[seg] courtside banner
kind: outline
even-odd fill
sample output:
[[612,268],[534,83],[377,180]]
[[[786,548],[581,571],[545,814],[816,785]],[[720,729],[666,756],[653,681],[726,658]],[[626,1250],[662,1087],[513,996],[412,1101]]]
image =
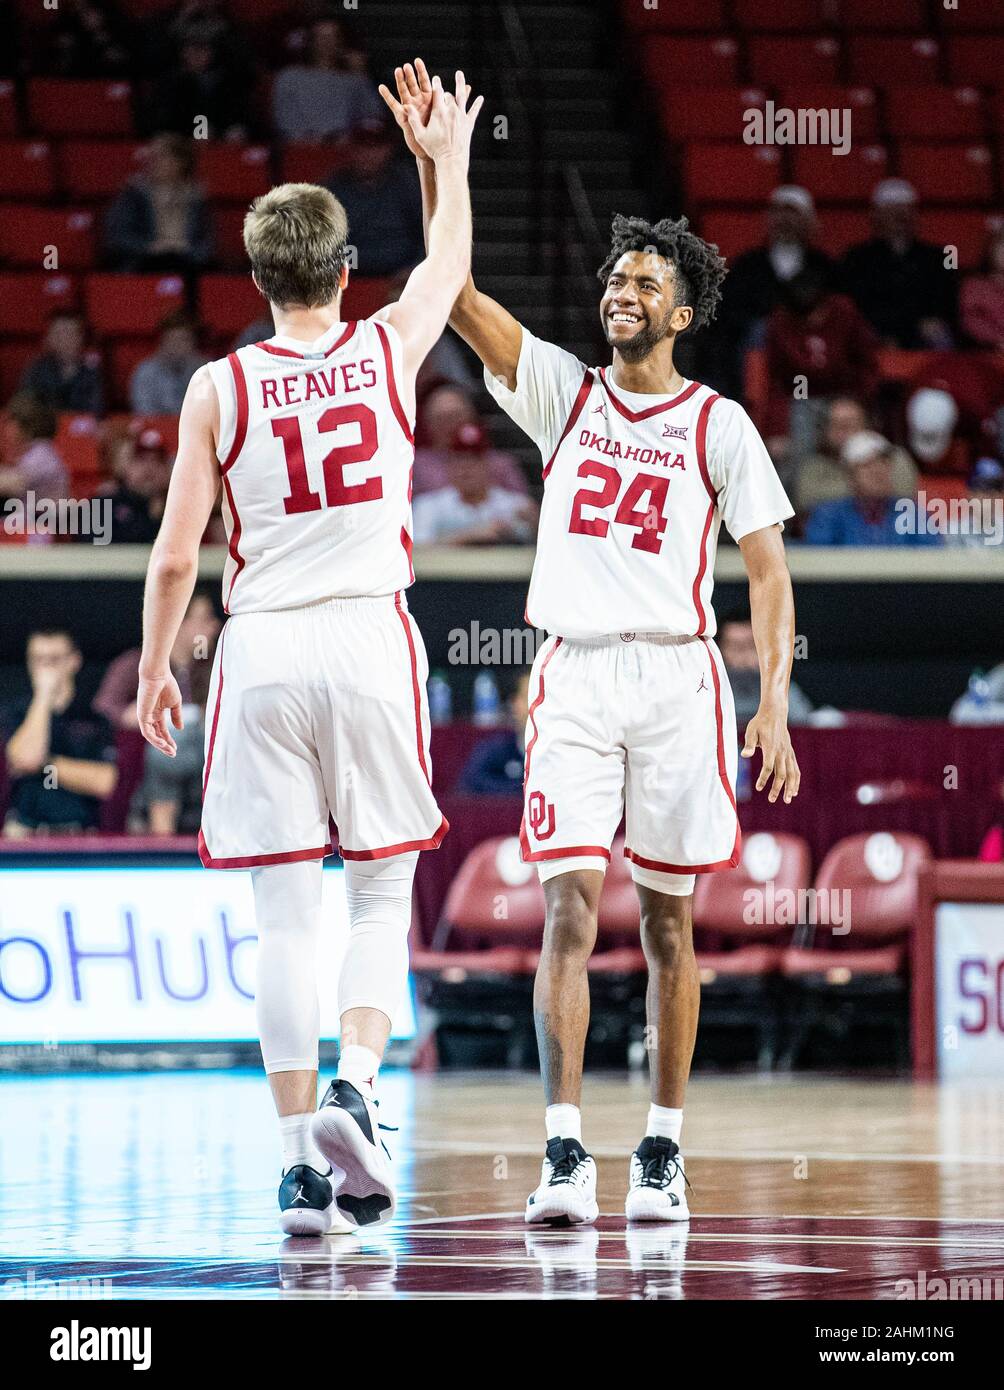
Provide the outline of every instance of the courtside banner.
[[[75,1043],[256,1041],[254,990],[257,943],[250,875],[206,870],[200,867],[0,867],[0,1045],[60,1046]],[[334,1039],[338,1034],[337,979],[348,936],[348,920],[342,869],[334,866],[323,871],[323,926],[317,963],[303,963],[318,981],[322,1039]],[[394,1022],[393,1038],[411,1038],[416,1028],[410,996]]]
[[1004,1078],[1004,904],[967,902],[963,903],[941,902],[935,911],[935,977],[937,1010],[938,1070],[941,1077],[970,1076],[992,1076]]

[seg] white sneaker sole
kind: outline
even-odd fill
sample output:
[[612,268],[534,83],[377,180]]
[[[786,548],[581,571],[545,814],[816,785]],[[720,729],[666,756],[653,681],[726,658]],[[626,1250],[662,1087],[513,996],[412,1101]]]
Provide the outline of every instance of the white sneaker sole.
[[625,1211],[627,1221],[652,1222],[684,1222],[690,1220],[690,1210],[685,1200],[679,1205],[673,1205],[668,1199],[667,1195],[654,1189],[642,1189],[631,1190],[626,1198]]
[[338,1214],[352,1229],[384,1225],[394,1217],[396,1206],[396,1198],[387,1163],[379,1149],[369,1142],[352,1116],[337,1106],[326,1106],[313,1116],[310,1127],[311,1138],[332,1168],[331,1182]]
[[590,1224],[598,1218],[599,1210],[595,1198],[585,1199],[579,1194],[567,1189],[557,1188],[546,1200],[536,1201],[532,1204],[528,1201],[525,1212],[525,1222],[532,1225],[541,1224],[572,1225]]
[[284,1233],[291,1236],[308,1236],[319,1237],[329,1234],[332,1230],[342,1228],[342,1223],[333,1201],[325,1210],[293,1208],[280,1212],[280,1224]]

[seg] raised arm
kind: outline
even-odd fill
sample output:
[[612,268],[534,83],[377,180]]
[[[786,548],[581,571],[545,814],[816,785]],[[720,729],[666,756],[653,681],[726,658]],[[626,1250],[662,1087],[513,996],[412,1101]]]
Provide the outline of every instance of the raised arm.
[[467,102],[470,92],[461,72],[456,73],[456,96],[445,93],[438,78],[433,80],[424,116],[414,104],[402,110],[402,120],[407,123],[409,143],[420,149],[434,171],[440,198],[426,229],[427,257],[412,272],[399,300],[380,311],[380,317],[394,325],[404,345],[406,377],[411,388],[421,363],[445,329],[452,306],[469,272],[471,251],[471,215],[468,176],[470,145],[474,125],[484,99],[478,97],[468,111]]
[[[522,328],[518,321],[493,299],[477,290],[470,272],[470,257],[468,252],[466,275],[454,292],[449,323],[476,353],[491,374],[502,379],[510,390],[514,389],[522,339]],[[440,171],[416,137],[413,111],[420,125],[425,122],[433,102],[435,88],[422,59],[395,69],[396,99],[385,85],[378,89],[404,134],[407,146],[417,160],[422,193],[423,215],[427,248],[431,250],[431,231],[446,192]],[[458,84],[464,76],[458,73]]]
[[219,401],[207,366],[195,373],[186,392],[179,423],[179,448],[173,469],[161,527],[151,553],[144,595],[143,636],[137,703],[138,724],[145,739],[159,750],[173,757],[176,750],[168,722],[182,729],[180,689],[170,670],[169,657],[197,578],[199,546],[209,520],[220,482],[216,445],[219,428]]

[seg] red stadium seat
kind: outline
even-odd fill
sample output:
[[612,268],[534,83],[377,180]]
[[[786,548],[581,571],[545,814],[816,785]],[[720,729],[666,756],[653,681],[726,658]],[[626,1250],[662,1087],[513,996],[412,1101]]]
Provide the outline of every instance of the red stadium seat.
[[718,246],[720,251],[729,261],[745,252],[762,244],[765,233],[764,215],[759,211],[740,211],[718,208],[707,208],[702,215],[700,227],[702,238]]
[[840,0],[840,24],[848,33],[860,30],[893,30],[900,33],[922,35],[928,26],[924,0],[885,0],[879,5],[873,0]]
[[973,270],[979,267],[983,259],[990,234],[996,220],[993,214],[970,209],[947,208],[922,211],[918,222],[921,238],[940,246],[954,245],[958,248],[960,269]]
[[100,423],[95,416],[61,413],[54,443],[70,474],[70,487],[72,496],[82,498],[91,496],[103,480],[103,470]]
[[312,144],[289,143],[282,149],[280,158],[282,182],[299,182],[322,183],[333,173],[344,167],[348,156],[348,142]]
[[[811,881],[810,851],[807,842],[799,836],[761,832],[745,838],[740,865],[717,873],[697,875],[694,902],[694,921],[697,928],[736,940],[765,942],[777,940],[779,929],[787,934],[791,921],[767,921],[767,900],[760,902],[757,895],[773,892],[777,901],[780,892],[795,894],[807,888]],[[749,920],[751,899],[755,899],[753,906],[762,908],[761,921]]]
[[61,143],[58,152],[59,181],[65,194],[70,198],[98,201],[111,199],[120,191],[129,178],[141,169],[143,146],[137,142],[120,140],[68,140]]
[[79,291],[76,277],[62,273],[0,272],[0,332],[11,335],[36,337],[44,331],[51,316],[57,311],[77,308],[79,304]]
[[127,136],[134,134],[131,84],[118,80],[85,80],[54,78],[34,78],[27,83],[27,104],[31,128],[47,134],[81,137],[86,135]]
[[994,175],[992,154],[989,148],[980,145],[963,147],[929,144],[903,144],[899,154],[899,172],[916,187],[921,203],[989,204],[994,198]]
[[7,137],[16,136],[20,128],[19,116],[17,108],[15,84],[9,79],[1,79],[0,84],[0,136]]
[[911,38],[900,36],[874,35],[852,35],[849,40],[850,70],[853,82],[884,87],[899,85],[927,86],[936,85],[939,80],[940,49],[937,41],[929,38]]
[[1004,82],[1004,35],[983,34],[952,37],[948,41],[948,72],[950,81],[963,85],[972,84],[990,87],[1000,87]]
[[210,199],[246,204],[267,191],[272,185],[268,147],[261,145],[245,145],[226,142],[200,144],[197,162],[197,176]]
[[156,337],[152,336],[115,338],[107,345],[105,353],[106,377],[110,399],[114,406],[121,409],[128,409],[130,405],[129,389],[132,376],[139,363],[156,351],[158,341]]
[[[177,452],[179,417],[175,415],[138,415],[128,412],[108,414],[104,421],[106,432],[118,435],[131,434],[135,436],[147,429],[156,430],[161,436],[166,450],[170,453]],[[145,355],[153,350],[154,345],[144,339],[141,345]]]
[[41,201],[51,198],[55,193],[54,161],[52,147],[46,140],[1,140],[0,145],[0,198],[35,199]]
[[198,293],[198,316],[201,324],[212,337],[230,341],[246,327],[267,312],[265,302],[249,275],[204,274],[200,279]]
[[30,205],[14,205],[6,208],[0,223],[0,256],[9,265],[28,268],[48,264],[52,270],[85,270],[93,267],[96,253],[94,213],[86,210],[55,209]]
[[835,155],[830,148],[823,146],[799,146],[794,153],[794,181],[808,188],[818,202],[856,202],[867,201],[874,186],[886,174],[888,159],[886,150],[879,145],[853,145],[846,155]]
[[789,109],[836,110],[851,109],[852,140],[874,142],[879,134],[879,107],[875,91],[867,87],[848,87],[831,84],[799,82],[780,86],[776,105]]
[[0,343],[0,395],[5,401],[17,391],[26,368],[38,353],[38,343],[34,340],[16,340]]
[[657,94],[663,127],[669,140],[682,143],[691,140],[736,140],[742,137],[745,113],[752,108],[763,108],[768,96],[764,90],[755,88],[739,89],[732,87],[701,89],[699,94],[692,89],[665,86]]
[[926,140],[934,133],[939,140],[980,140],[985,134],[985,116],[981,94],[975,87],[953,88],[939,86],[928,88],[892,88],[886,93],[885,104],[887,124],[890,134],[898,139]]
[[942,30],[949,34],[957,32],[976,33],[1004,33],[1004,17],[999,6],[992,3],[976,5],[961,4],[956,8],[948,9],[943,3],[934,5],[934,10],[936,21]]
[[392,282],[391,278],[354,276],[350,274],[344,298],[343,317],[347,320],[359,320],[367,318],[391,301],[392,295],[391,290]]
[[777,148],[749,146],[741,144],[711,144],[693,143],[685,151],[684,176],[690,203],[751,203],[761,205],[782,180],[783,168],[781,154]]
[[185,289],[182,277],[175,275],[94,273],[86,277],[84,291],[87,318],[93,330],[101,336],[135,336],[156,334],[164,318],[185,305]]
[[754,83],[767,86],[780,86],[797,74],[800,81],[833,84],[839,81],[840,45],[835,38],[759,36],[750,40],[750,75]]
[[718,32],[726,27],[722,0],[672,0],[671,4],[664,4],[651,8],[635,3],[623,4],[620,8],[620,16],[629,29],[663,32],[691,31],[705,33]]
[[735,14],[737,23],[745,30],[787,32],[816,32],[825,26],[822,0],[735,0]]
[[720,87],[738,83],[738,45],[734,39],[727,37],[671,37],[658,35],[645,38],[642,51],[642,64],[646,76],[656,90],[666,87]]

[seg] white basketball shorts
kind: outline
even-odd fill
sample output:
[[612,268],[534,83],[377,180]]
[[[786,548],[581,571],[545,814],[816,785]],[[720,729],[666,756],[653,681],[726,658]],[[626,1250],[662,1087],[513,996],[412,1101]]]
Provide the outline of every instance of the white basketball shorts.
[[552,637],[540,648],[531,674],[521,841],[523,860],[534,862],[573,857],[609,860],[611,844],[623,816],[626,824],[625,855],[642,869],[677,874],[703,873],[737,865],[741,843],[734,791],[738,753],[734,704],[720,653],[711,639],[625,633],[586,641]]
[[297,609],[231,615],[218,643],[206,716],[206,748],[200,856],[207,867],[228,869],[321,858],[331,853],[329,815],[335,822],[344,859],[372,859],[439,846],[448,828],[431,790],[430,731],[426,697],[428,667],[423,641],[400,593],[385,596],[333,599]]

